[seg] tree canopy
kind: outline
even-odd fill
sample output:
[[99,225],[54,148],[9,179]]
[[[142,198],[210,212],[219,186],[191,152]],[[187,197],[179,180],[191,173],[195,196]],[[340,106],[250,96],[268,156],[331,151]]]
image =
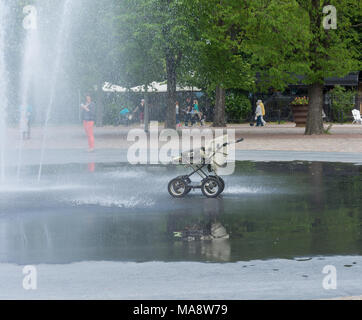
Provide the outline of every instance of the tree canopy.
[[[225,126],[225,92],[230,89],[239,89],[254,93],[266,91],[271,88],[282,91],[291,83],[304,82],[309,88],[310,105],[306,134],[323,134],[322,114],[323,82],[325,78],[335,76],[341,77],[361,68],[361,9],[359,0],[165,0],[80,0],[81,10],[73,13],[72,37],[69,38],[72,55],[67,61],[64,70],[73,85],[84,91],[108,81],[128,88],[153,82],[167,80],[168,88],[167,103],[165,107],[166,127],[175,128],[176,83],[200,87],[211,96],[215,96],[214,125]],[[12,65],[21,69],[20,44],[25,32],[15,23],[11,46],[12,53],[8,55]],[[45,7],[60,7],[59,1],[34,0],[30,3]],[[20,1],[11,5],[16,9],[16,19],[23,19],[22,8],[26,2]],[[14,72],[12,76],[15,83],[18,72]]]

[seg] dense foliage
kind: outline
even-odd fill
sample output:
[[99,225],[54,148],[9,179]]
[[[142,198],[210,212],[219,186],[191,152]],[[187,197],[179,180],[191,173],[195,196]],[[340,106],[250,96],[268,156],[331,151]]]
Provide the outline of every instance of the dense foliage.
[[[168,88],[166,112],[166,127],[175,127],[176,83],[199,87],[210,96],[215,96],[214,125],[224,126],[226,115],[240,119],[252,110],[246,98],[236,97],[229,93],[236,89],[251,92],[265,92],[271,88],[282,91],[290,84],[302,80],[309,88],[310,109],[306,134],[322,133],[322,112],[323,82],[326,77],[341,76],[360,69],[361,49],[361,12],[358,0],[209,0],[79,0],[79,10],[72,14],[72,36],[68,39],[71,52],[62,72],[72,87],[77,89],[81,94],[98,88],[97,96],[105,80],[128,88],[138,85],[145,85],[155,81],[167,80]],[[12,40],[10,44],[9,60],[12,66],[11,81],[16,84],[21,68],[21,44],[25,36],[20,23],[14,23]],[[19,22],[23,19],[22,7],[29,2],[36,5],[44,11],[58,8],[61,1],[49,0],[22,1],[13,2],[15,21]],[[337,29],[324,29],[324,19],[328,13],[323,12],[326,5],[333,5],[337,10]],[[105,110],[107,123],[112,112]]]
[[343,122],[346,115],[350,116],[350,113],[353,108],[354,104],[355,93],[351,90],[347,90],[343,87],[338,85],[332,90],[331,89],[332,108],[335,118],[339,118],[341,122]]

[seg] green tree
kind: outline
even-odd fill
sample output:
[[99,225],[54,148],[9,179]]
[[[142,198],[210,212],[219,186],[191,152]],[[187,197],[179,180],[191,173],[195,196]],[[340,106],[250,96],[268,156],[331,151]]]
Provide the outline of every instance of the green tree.
[[332,108],[335,114],[335,116],[339,117],[341,122],[345,121],[344,120],[344,114],[350,114],[352,109],[353,109],[354,104],[355,92],[354,92],[350,90],[346,90],[344,87],[337,85],[331,92],[332,104]]
[[251,103],[247,95],[244,94],[237,91],[229,91],[226,95],[226,107],[225,109],[228,120],[232,120],[237,122],[241,122],[249,117],[252,111],[252,108]]
[[205,88],[208,93],[215,91],[214,126],[222,127],[226,125],[225,118],[225,107],[226,89],[250,89],[252,85],[254,77],[251,73],[249,59],[240,48],[245,37],[245,23],[248,19],[247,14],[247,1],[231,0],[219,1],[221,0],[188,0],[187,4],[189,19],[189,31],[193,44],[193,49],[192,53],[188,59],[188,67],[186,71],[192,70],[192,79],[190,79],[194,85]]
[[[359,5],[358,1],[347,0],[331,1],[311,0],[313,1],[299,0],[298,3],[307,13],[309,18],[309,27],[311,35],[311,40],[305,54],[305,58],[308,64],[308,71],[306,75],[306,82],[309,86],[309,91],[310,103],[306,129],[305,133],[308,135],[315,134],[323,134],[322,110],[323,104],[323,84],[325,78],[333,76],[344,76],[353,71],[358,70],[359,64],[357,57],[357,53],[352,43],[353,40],[356,36],[356,31],[352,26],[351,19],[358,10]],[[337,10],[337,29],[331,29],[325,30],[323,24],[324,15],[323,8],[328,5],[334,5]]]
[[[296,81],[295,74],[304,76],[303,82],[308,85],[309,95],[310,100],[308,117],[305,134],[323,134],[322,108],[323,104],[323,86],[325,78],[335,76],[346,76],[349,72],[358,70],[359,66],[356,42],[357,33],[351,22],[358,12],[358,1],[353,0],[331,1],[316,0],[268,1],[257,0],[252,3],[250,14],[254,17],[254,23],[249,23],[247,50],[254,52],[253,63],[261,73],[263,80],[258,84],[266,89],[266,85],[282,89],[289,83]],[[327,5],[335,6],[337,14],[337,29],[325,27],[325,23],[330,25],[333,20],[330,20],[328,14],[322,12]]]
[[246,26],[246,33],[242,48],[251,58],[251,68],[258,76],[253,89],[258,92],[263,92],[270,88],[281,90],[285,89],[287,85],[298,80],[296,75],[305,73],[304,52],[310,38],[307,26],[304,22],[306,18],[306,14],[300,10],[296,2],[288,0],[272,0],[268,1],[258,0],[254,0],[248,2],[248,22]]
[[124,49],[122,51],[122,56],[127,62],[125,66],[128,79],[139,79],[145,84],[157,80],[166,75],[168,88],[167,97],[166,119],[165,126],[168,128],[176,128],[176,122],[175,104],[176,100],[176,85],[179,69],[183,56],[189,45],[186,26],[187,22],[186,18],[181,14],[183,1],[169,0],[125,0],[122,5],[123,12],[120,15],[121,21],[119,33],[122,35]]
[[114,82],[118,82],[120,78],[119,65],[121,61],[118,51],[118,40],[115,36],[113,31],[117,26],[115,19],[115,13],[118,8],[118,1],[114,0],[83,0],[81,10],[72,13],[72,19],[79,23],[74,23],[70,46],[73,58],[66,62],[66,66],[68,70],[69,78],[75,88],[79,88],[82,93],[88,93],[95,97],[97,108],[96,120],[97,126],[102,126],[104,113],[103,98],[102,88],[105,81]]
[[115,30],[119,45],[119,53],[122,58],[119,66],[119,70],[122,76],[120,83],[125,87],[129,88],[138,85],[143,85],[145,89],[144,97],[145,101],[145,131],[148,132],[149,113],[147,87],[154,81],[161,81],[165,78],[164,63],[161,53],[160,48],[153,43],[159,32],[158,25],[154,23],[153,16],[149,14],[149,3],[142,1],[129,1],[122,1],[119,11],[116,17],[118,27]]

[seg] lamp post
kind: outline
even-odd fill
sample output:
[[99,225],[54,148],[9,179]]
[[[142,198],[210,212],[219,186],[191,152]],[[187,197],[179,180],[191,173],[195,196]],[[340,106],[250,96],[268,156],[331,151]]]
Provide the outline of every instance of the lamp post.
[[95,98],[96,102],[96,126],[98,127],[102,127],[103,125],[103,107],[101,99],[103,98],[101,97],[102,91],[102,85],[99,89],[99,87],[96,83],[93,87],[95,93],[96,99]]
[[145,88],[145,93],[144,97],[145,101],[144,112],[144,130],[147,134],[149,131],[149,109],[148,92],[148,85],[146,85]]

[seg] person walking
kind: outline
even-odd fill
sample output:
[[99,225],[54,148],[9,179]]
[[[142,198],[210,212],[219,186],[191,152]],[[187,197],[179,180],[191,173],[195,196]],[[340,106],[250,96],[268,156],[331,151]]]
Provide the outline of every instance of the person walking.
[[191,99],[189,96],[186,100],[185,120],[185,126],[187,127],[189,123],[190,121],[191,123],[191,127],[193,124],[192,115],[193,109],[192,102],[191,104]]
[[194,112],[196,117],[195,122],[199,121],[201,127],[202,125],[203,127],[202,118],[202,113],[200,111],[199,107],[198,100],[195,99],[194,102],[194,107],[193,105]]
[[88,148],[89,146],[88,152],[94,152],[95,142],[93,130],[96,117],[96,107],[91,98],[88,94],[86,97],[86,103],[81,105],[83,125],[88,139]]
[[261,126],[265,126],[264,125],[262,121],[262,108],[260,102],[259,103],[260,99],[257,103],[257,105],[255,113],[255,120],[257,120],[257,124],[256,125],[257,127]]
[[140,122],[141,126],[142,125],[144,124],[144,120],[145,104],[145,99],[142,99],[141,102],[136,108],[133,112],[134,113],[138,113]]
[[176,101],[176,107],[175,105],[176,111],[176,126],[179,127],[181,126],[180,117],[180,108],[179,103],[180,102]]
[[265,113],[266,115],[265,108],[265,107],[262,101],[263,100],[258,100],[258,102],[256,103],[260,104],[260,105],[262,112],[261,122],[262,122],[264,126],[266,125],[266,121],[264,119]]

